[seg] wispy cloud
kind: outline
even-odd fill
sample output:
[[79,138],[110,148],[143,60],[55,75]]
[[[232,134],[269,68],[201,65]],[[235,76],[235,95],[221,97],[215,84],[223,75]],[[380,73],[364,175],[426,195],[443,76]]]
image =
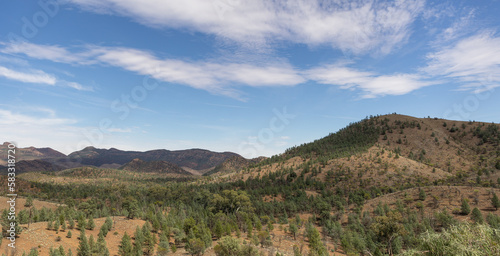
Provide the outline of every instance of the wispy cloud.
[[22,82],[27,83],[33,83],[42,84],[55,85],[57,79],[53,76],[46,73],[40,70],[32,70],[23,72],[17,71],[1,66],[0,67],[0,76],[4,77],[8,79]]
[[49,111],[45,109],[41,112],[47,112],[49,115],[46,117],[36,117],[31,115],[27,115],[10,111],[11,110],[4,110],[0,109],[0,125],[15,125],[15,126],[19,125],[23,126],[28,125],[32,125],[33,127],[44,126],[50,125],[51,126],[63,125],[76,123],[76,120],[70,119],[58,118],[54,116],[54,111]]
[[130,128],[111,128],[107,129],[108,132],[115,133],[131,133],[132,131],[132,129]]
[[427,56],[428,60],[428,65],[421,70],[433,76],[446,78],[459,81],[463,86],[462,88],[476,89],[481,86],[486,87],[500,87],[500,37],[496,36],[494,32],[488,31],[477,33],[477,34],[460,40],[451,47],[444,47],[440,50]]
[[47,146],[70,153],[64,150],[68,145],[77,143],[81,138],[81,129],[77,127],[77,120],[69,118],[62,118],[57,116],[55,111],[50,109],[41,108],[25,112],[16,111],[5,109],[0,109],[0,133],[4,139],[17,142],[20,147],[32,146],[47,147]]
[[79,91],[94,91],[94,88],[90,86],[85,86],[79,83],[75,82],[61,80],[59,83],[63,86],[75,89]]
[[45,73],[44,71],[38,70],[29,69],[20,71],[9,68],[0,65],[0,77],[6,78],[10,80],[17,81],[25,83],[42,84],[54,86],[65,87],[71,88],[80,91],[93,91],[92,87],[82,85],[76,82],[62,80],[58,78],[52,74]]
[[[130,48],[116,47],[87,46],[84,50],[74,54],[65,48],[58,46],[48,46],[23,43],[22,48],[8,45],[0,51],[12,54],[21,54],[35,58],[58,62],[88,64],[97,64],[115,66],[138,74],[151,76],[159,81],[182,84],[214,93],[239,98],[240,94],[234,87],[240,85],[259,87],[266,86],[291,86],[306,82],[289,63],[271,63],[261,65],[242,63],[199,61],[190,61],[175,59],[161,59],[149,52]],[[55,53],[36,55],[32,53],[33,49],[43,49],[45,46],[50,50],[40,52]],[[59,53],[78,56],[77,59],[69,58],[64,60]],[[67,84],[74,88],[83,89],[76,84]]]
[[288,41],[310,45],[329,45],[334,48],[350,51],[356,53],[365,53],[372,51],[383,53],[388,53],[397,45],[405,42],[411,32],[410,25],[424,8],[425,0],[392,1],[388,2],[367,0],[347,1],[298,0],[294,1],[270,1],[260,0],[252,1],[194,0],[174,1],[146,0],[142,1],[122,0],[104,0],[98,1],[68,0],[84,9],[99,13],[129,17],[142,24],[153,27],[183,29],[205,33],[243,45],[259,46],[271,44],[275,41]]
[[[194,88],[208,91],[215,94],[219,94],[237,98],[242,97],[236,87],[241,86],[263,87],[268,86],[293,86],[311,80],[323,84],[337,85],[344,89],[360,89],[363,93],[362,98],[369,98],[390,95],[403,95],[423,87],[438,83],[430,81],[420,74],[412,74],[400,73],[385,75],[350,68],[345,64],[327,65],[305,70],[299,70],[285,62],[258,65],[253,63],[216,62],[204,61],[189,61],[177,59],[162,59],[149,52],[132,48],[116,47],[87,46],[87,49],[77,54],[80,58],[78,63],[108,65],[113,66],[142,75],[148,75],[160,81],[187,85]],[[28,55],[24,50],[32,49],[28,44],[23,48],[10,47],[5,49],[18,49],[11,53]],[[52,59],[50,55],[43,55],[47,60],[56,61],[62,61],[57,55]],[[82,87],[74,83],[67,83],[71,87],[82,90]],[[53,51],[71,53],[66,49],[56,46],[62,49]],[[44,48],[40,44],[35,48]],[[55,46],[47,46],[51,49]]]
[[4,48],[0,49],[0,52],[9,54],[16,53],[22,53],[29,57],[36,59],[50,60],[54,62],[69,63],[77,63],[81,62],[89,56],[83,56],[90,53],[77,53],[71,52],[65,48],[55,45],[39,45],[27,42],[21,42],[23,41],[15,43],[0,43],[0,45],[4,45]]
[[403,74],[381,75],[371,72],[362,71],[343,66],[335,65],[327,65],[327,66],[315,68],[307,71],[306,76],[310,79],[322,84],[336,85],[343,89],[359,89],[363,91],[363,98],[373,98],[378,96],[395,95],[403,95],[423,87],[435,84],[435,82],[426,81],[421,75],[415,74]]

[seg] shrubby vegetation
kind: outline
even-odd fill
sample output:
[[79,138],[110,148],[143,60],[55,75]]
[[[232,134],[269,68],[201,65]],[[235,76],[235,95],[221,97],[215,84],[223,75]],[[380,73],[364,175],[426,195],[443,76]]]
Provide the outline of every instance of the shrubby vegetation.
[[[62,184],[31,181],[31,189],[24,192],[28,196],[52,200],[66,204],[54,210],[30,206],[31,212],[23,209],[19,214],[19,224],[48,221],[47,229],[67,230],[67,237],[80,237],[77,255],[109,255],[104,238],[113,230],[112,216],[125,216],[131,219],[142,219],[147,221],[132,234],[125,234],[121,239],[119,255],[166,255],[182,247],[192,255],[202,255],[208,248],[213,247],[216,255],[258,255],[258,248],[269,248],[272,244],[270,238],[277,223],[284,227],[292,240],[305,239],[311,255],[326,255],[328,249],[324,243],[326,239],[341,247],[349,255],[385,255],[390,254],[423,255],[496,255],[497,251],[500,217],[490,213],[484,218],[476,206],[472,211],[468,201],[464,200],[457,212],[470,217],[475,224],[464,224],[457,221],[449,212],[436,210],[433,214],[424,214],[424,201],[430,198],[439,203],[439,198],[419,188],[418,197],[400,200],[393,206],[379,204],[372,212],[362,211],[367,200],[424,183],[418,180],[413,184],[398,184],[391,186],[384,184],[364,184],[349,167],[321,169],[329,159],[347,157],[365,150],[376,143],[379,137],[395,132],[401,133],[401,145],[405,143],[403,128],[423,129],[418,122],[394,122],[391,126],[387,118],[373,117],[353,124],[322,139],[287,150],[283,155],[275,157],[253,167],[253,175],[244,180],[224,181],[213,183],[180,182],[163,179],[142,179],[136,183],[133,176],[127,176],[127,183],[102,182],[93,184]],[[488,126],[475,131],[477,137],[482,139],[484,143],[496,143],[499,131]],[[86,230],[97,229],[93,219],[107,217],[104,225],[100,228],[98,238],[85,236]],[[286,167],[278,164],[293,156],[300,156],[307,160],[298,166]],[[278,163],[277,172],[270,173],[259,172],[258,168],[270,163]],[[420,149],[414,158],[424,163],[427,153]],[[493,195],[490,203],[493,208],[500,207],[498,197]],[[459,246],[471,254],[461,254],[451,247]],[[89,171],[74,169],[64,173],[67,175]],[[469,243],[474,236],[483,238],[480,243]],[[402,154],[398,144],[398,149],[391,152],[395,158]],[[308,213],[313,216],[306,220],[301,219],[299,214]],[[303,255],[302,248],[294,248],[295,255]],[[6,222],[8,211],[2,211],[2,220]],[[483,246],[488,247],[487,254],[479,254]],[[54,255],[62,252],[59,248],[52,251]],[[280,196],[281,200],[263,200]],[[114,175],[119,179],[119,172],[110,172]],[[321,173],[324,178],[316,180]],[[410,206],[411,201],[416,201],[414,206]],[[251,242],[242,243],[243,238]],[[456,127],[451,124],[446,127]]]
[[493,228],[487,225],[480,225],[470,224],[466,222],[459,223],[461,224],[451,226],[450,228],[438,233],[431,231],[427,231],[419,236],[417,243],[418,249],[412,249],[403,254],[407,256],[420,255],[432,255],[455,256],[486,255],[500,255],[500,235],[499,230]]

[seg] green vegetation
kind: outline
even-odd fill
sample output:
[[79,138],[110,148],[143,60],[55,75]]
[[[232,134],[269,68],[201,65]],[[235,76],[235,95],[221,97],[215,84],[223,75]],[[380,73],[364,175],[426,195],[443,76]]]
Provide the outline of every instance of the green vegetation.
[[[430,129],[416,121],[399,121],[377,116],[354,123],[336,133],[316,141],[291,148],[282,155],[274,157],[226,177],[174,180],[160,174],[136,173],[127,171],[86,167],[70,169],[54,174],[42,174],[43,178],[72,177],[78,181],[91,178],[94,182],[57,183],[31,179],[28,172],[29,186],[21,193],[28,198],[48,199],[63,204],[56,209],[35,208],[32,199],[28,208],[20,211],[19,224],[47,221],[47,229],[67,232],[66,237],[71,238],[72,232],[81,231],[77,255],[110,255],[105,239],[115,232],[111,216],[123,216],[146,221],[143,226],[137,226],[131,237],[126,232],[121,239],[119,255],[169,255],[179,248],[193,255],[202,255],[211,247],[217,255],[259,255],[259,250],[272,250],[277,243],[276,230],[282,230],[295,245],[293,249],[295,255],[325,255],[329,251],[339,247],[349,255],[495,255],[500,225],[500,217],[492,213],[483,216],[478,205],[479,199],[470,201],[473,211],[466,196],[455,194],[452,186],[459,185],[494,187],[499,185],[488,181],[488,175],[497,178],[495,167],[500,153],[482,153],[483,148],[470,150],[478,151],[477,165],[456,167],[452,164],[439,166],[428,160],[436,151],[406,146],[414,131],[423,133],[434,147],[434,138],[429,140]],[[393,161],[404,162],[413,160],[436,175],[448,171],[451,177],[435,180],[416,175],[413,169],[396,165]],[[476,137],[489,147],[496,146],[499,131],[486,125],[473,129]],[[453,214],[469,215],[474,225],[458,221],[455,216],[443,209],[444,202],[452,199],[455,205],[462,196],[461,207],[453,210]],[[372,208],[363,208],[369,200],[400,191],[405,194],[396,202],[382,202]],[[450,132],[449,140],[455,145],[464,128],[449,122]],[[376,143],[380,138],[383,144],[392,143],[393,147],[379,148],[360,155]],[[449,190],[438,195],[432,191],[431,185],[447,186]],[[500,208],[500,202],[496,194],[491,195],[491,210]],[[466,231],[485,239],[480,242],[464,244],[473,237]],[[85,231],[99,228],[97,238],[85,236]],[[96,227],[94,219],[106,217],[104,225]],[[302,158],[298,164],[284,161],[297,156]],[[457,246],[472,253],[460,254],[453,246]],[[442,132],[432,132],[433,137],[443,140]],[[2,211],[2,221],[6,223],[8,212]],[[486,254],[480,254],[482,246],[489,246]],[[61,253],[60,249],[54,249],[53,254]],[[273,162],[273,172],[268,166]],[[440,128],[442,121],[435,121]],[[299,218],[305,214],[312,217]]]
[[421,255],[441,255],[446,256],[495,255],[500,255],[500,248],[498,245],[500,242],[500,235],[498,231],[486,225],[472,225],[465,222],[458,225],[455,225],[440,233],[436,233],[432,231],[428,231],[422,234],[417,241],[419,249],[413,249],[405,253],[406,256]]
[[263,165],[285,160],[295,156],[300,156],[304,158],[309,158],[320,157],[323,159],[331,159],[335,158],[346,157],[366,150],[370,147],[374,145],[383,130],[379,126],[387,123],[388,119],[380,120],[383,118],[377,117],[371,117],[358,122],[352,123],[348,126],[323,138],[310,143],[303,144],[286,150],[284,154],[280,156],[274,156],[260,163],[259,165]]

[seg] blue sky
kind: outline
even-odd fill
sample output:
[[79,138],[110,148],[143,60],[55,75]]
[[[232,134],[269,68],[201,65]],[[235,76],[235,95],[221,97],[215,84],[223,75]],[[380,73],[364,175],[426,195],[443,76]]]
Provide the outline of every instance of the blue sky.
[[233,151],[248,157],[281,153],[287,148],[320,138],[366,116],[395,112],[420,117],[440,117],[449,119],[500,122],[500,32],[500,1],[321,1],[299,0],[292,1],[194,0],[172,1],[146,0],[42,0],[38,1],[1,1],[0,7],[0,87],[2,94],[0,105],[0,132],[4,141],[15,141],[20,146],[48,146],[67,153],[89,146],[134,150],[203,148],[216,151]]

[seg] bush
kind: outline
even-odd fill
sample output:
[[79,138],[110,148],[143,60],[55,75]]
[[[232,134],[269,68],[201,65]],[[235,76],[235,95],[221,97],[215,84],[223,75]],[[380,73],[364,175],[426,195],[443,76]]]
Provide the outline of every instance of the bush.
[[453,225],[457,224],[457,222],[453,217],[452,215],[448,214],[448,213],[444,208],[441,212],[435,213],[435,217],[439,224],[444,228],[448,228]]
[[214,247],[214,251],[217,256],[225,256],[236,255],[239,251],[241,246],[238,239],[233,238],[228,236],[223,236],[220,240],[216,246]]
[[484,220],[481,212],[476,206],[472,211],[472,219],[473,219],[475,223],[483,224]]
[[488,213],[487,217],[486,218],[487,222],[492,228],[499,229],[500,227],[500,216],[494,215],[496,214]]
[[241,255],[250,256],[254,256],[258,255],[258,250],[254,247],[250,245],[245,245],[241,246],[240,242],[238,239],[228,236],[224,236],[219,240],[218,244],[214,247],[214,251],[217,256],[237,256]]
[[500,201],[497,195],[496,196],[496,192],[493,196],[492,201],[492,205],[497,211],[498,209],[499,207],[500,209]]
[[465,215],[469,215],[471,210],[470,211],[470,207],[467,201],[467,199],[463,199],[462,201],[461,210],[461,214]]
[[424,201],[426,198],[426,194],[424,190],[422,189],[420,189],[419,194],[419,200]]
[[[420,245],[420,249],[426,253],[425,255],[460,256],[477,255],[500,255],[500,248],[498,245],[500,242],[500,234],[490,227],[482,224],[474,225],[467,222],[463,222],[460,224],[452,226],[449,229],[445,230],[441,233],[435,233],[432,231],[423,233],[419,238]],[[416,250],[410,250],[401,255],[424,255],[423,253]]]

